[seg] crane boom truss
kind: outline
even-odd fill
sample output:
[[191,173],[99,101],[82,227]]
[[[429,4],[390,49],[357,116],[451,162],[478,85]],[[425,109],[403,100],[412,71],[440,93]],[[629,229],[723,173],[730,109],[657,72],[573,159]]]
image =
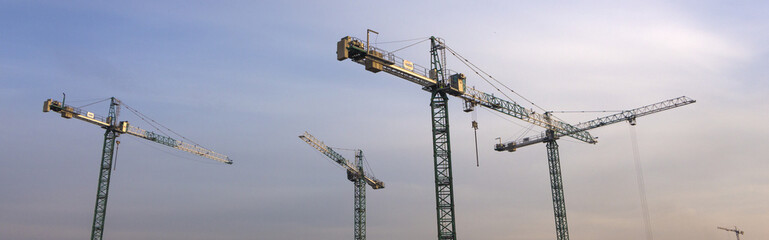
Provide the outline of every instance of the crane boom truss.
[[366,183],[374,189],[384,188],[384,183],[376,178],[369,176],[362,172],[352,163],[330,147],[324,144],[324,143],[307,132],[303,133],[305,134],[299,136],[299,138],[335,162],[343,167],[349,172],[355,175],[364,179]]
[[[549,130],[554,131],[587,143],[596,143],[595,139],[586,131],[579,131],[576,127],[560,121],[553,120],[517,104],[471,88],[466,88],[464,84],[464,74],[452,74],[451,70],[445,68],[445,51],[446,47],[440,39],[431,36],[431,69],[427,69],[398,57],[392,53],[368,45],[364,46],[361,40],[347,36],[341,39],[337,44],[337,59],[341,61],[349,58],[354,62],[365,66],[366,70],[373,72],[383,71],[422,86],[423,90],[431,92],[431,106],[432,116],[436,198],[438,229],[438,239],[456,239],[454,211],[453,186],[453,180],[451,168],[451,154],[449,140],[448,105],[447,93],[462,98],[465,102],[465,111],[472,110],[474,106],[479,105],[522,120]],[[451,82],[447,81],[447,76],[451,76]]]
[[225,155],[214,152],[198,146],[185,143],[166,136],[131,126],[125,121],[118,123],[117,119],[121,103],[118,99],[111,97],[109,112],[107,117],[99,116],[76,107],[68,106],[63,103],[49,99],[44,102],[43,108],[43,112],[53,111],[59,113],[65,118],[74,118],[97,125],[105,130],[99,177],[92,229],[91,240],[100,240],[103,236],[110,182],[115,150],[115,145],[117,137],[123,133],[127,133],[168,146],[196,154],[200,156],[226,163],[232,165],[232,161]]
[[735,226],[734,229],[730,229],[722,227],[716,227],[719,229],[727,231],[734,232],[736,235],[736,239],[738,240],[740,239],[739,235],[743,234],[744,236],[744,231],[740,230]]
[[362,150],[355,150],[355,163],[353,164],[331,148],[325,145],[324,143],[307,132],[298,137],[332,160],[346,169],[348,179],[354,183],[354,240],[366,240],[366,184],[370,185],[373,189],[379,189],[384,188],[384,183],[372,177],[366,175],[364,169],[364,156]]
[[[697,101],[685,96],[679,97],[644,106],[599,118],[574,125],[576,129],[575,131],[585,131],[612,124],[624,121],[630,121],[633,125],[636,118],[671,109],[694,103]],[[523,139],[495,145],[495,150],[500,151],[514,151],[518,148],[544,142],[548,139],[548,135],[544,132],[534,136],[530,136]],[[565,135],[564,133],[556,132],[554,138],[557,139]]]
[[[563,186],[558,148],[556,140],[564,135],[549,129],[542,134],[535,136],[531,136],[518,141],[495,145],[495,150],[500,151],[515,151],[517,148],[543,142],[545,143],[548,151],[548,162],[555,221],[557,240],[568,240],[569,238],[565,204],[565,197],[563,191]],[[603,126],[624,121],[628,121],[633,125],[635,125],[636,118],[690,104],[695,102],[695,100],[684,96],[648,105],[578,124],[575,126],[581,131],[589,130]],[[545,114],[546,120],[551,120],[549,112]]]
[[[63,104],[59,102],[48,99],[44,104],[44,112],[48,110],[61,113],[64,118],[74,118],[88,122],[106,129],[115,131],[119,134],[125,133],[168,146],[174,148],[227,164],[232,164],[232,162],[226,155],[209,150],[200,146],[191,144],[163,135],[150,131],[145,130],[130,124],[126,121],[118,122],[114,121],[116,117],[109,117],[105,118],[83,110],[79,108]],[[121,101],[114,99],[117,107]]]
[[[366,66],[369,70],[371,65],[376,65],[383,71],[398,77],[412,82],[424,87],[423,89],[429,91],[430,87],[438,85],[439,81],[430,77],[430,69],[414,64],[387,51],[372,46],[368,46],[369,51],[366,51],[362,41],[357,38],[346,36],[337,44],[337,60],[343,60],[349,58],[354,62]],[[479,105],[512,117],[517,118],[535,125],[548,129],[552,129],[564,136],[569,136],[581,141],[592,144],[598,142],[587,131],[581,130],[565,122],[557,121],[548,122],[543,115],[521,106],[514,102],[499,98],[491,94],[485,93],[473,88],[468,88],[462,95],[456,96],[473,105]],[[454,71],[447,69],[442,69],[443,76],[452,75]]]

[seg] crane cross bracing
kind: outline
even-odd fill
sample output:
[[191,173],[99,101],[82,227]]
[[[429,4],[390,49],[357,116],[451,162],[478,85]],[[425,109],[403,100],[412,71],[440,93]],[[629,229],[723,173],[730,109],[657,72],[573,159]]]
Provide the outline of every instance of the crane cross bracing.
[[587,143],[596,144],[596,139],[589,134],[587,130],[627,119],[633,123],[637,117],[692,103],[691,98],[675,99],[672,107],[666,105],[668,101],[617,114],[576,126],[571,125],[553,118],[550,112],[538,114],[517,104],[465,86],[465,75],[455,73],[445,68],[445,44],[439,39],[431,36],[431,67],[428,69],[396,56],[392,53],[369,45],[356,38],[346,36],[337,43],[337,60],[342,61],[349,58],[354,62],[365,66],[366,70],[373,72],[383,71],[422,86],[424,90],[432,93],[431,102],[433,134],[433,147],[435,168],[436,201],[438,217],[438,239],[456,239],[453,197],[453,182],[451,172],[451,153],[449,143],[447,94],[464,99],[465,112],[472,111],[475,106],[482,106],[546,129],[541,135],[506,144],[499,144],[494,148],[499,151],[506,150],[512,151],[521,146],[542,142],[547,143],[549,165],[557,234],[558,240],[568,240],[568,231],[560,167],[560,159],[556,140],[563,136],[568,136]]
[[[546,143],[549,170],[551,185],[551,190],[557,236],[557,240],[568,240],[569,238],[562,178],[560,163],[560,157],[556,140],[564,135],[549,129],[543,133],[535,136],[526,137],[520,140],[507,143],[495,144],[495,151],[508,151],[512,152],[521,147],[532,145],[538,143]],[[584,131],[624,121],[628,121],[631,125],[635,125],[637,118],[651,114],[687,105],[697,101],[683,96],[629,110],[581,123],[576,125],[577,131]],[[550,111],[545,116],[550,116]]]
[[443,41],[435,37],[431,37],[431,65],[429,69],[396,56],[392,53],[369,45],[356,38],[345,36],[337,44],[337,60],[342,61],[349,58],[354,62],[365,66],[366,70],[376,73],[382,71],[422,86],[425,91],[431,92],[431,106],[435,184],[438,234],[438,239],[456,239],[456,231],[454,213],[453,180],[451,165],[451,157],[448,114],[448,95],[456,96],[464,100],[465,111],[472,111],[475,106],[482,106],[547,129],[589,143],[596,143],[595,139],[586,131],[580,131],[574,126],[551,118],[547,115],[538,114],[532,110],[523,107],[514,102],[508,101],[466,86],[466,79],[464,74],[454,72],[445,68],[445,51],[446,47]]
[[104,136],[103,149],[100,168],[100,171],[91,237],[92,240],[97,240],[102,239],[106,214],[106,210],[114,156],[116,139],[121,134],[125,133],[198,155],[207,158],[228,164],[232,164],[232,161],[225,155],[211,151],[202,147],[184,142],[130,125],[127,121],[118,122],[117,117],[122,103],[117,99],[112,96],[110,103],[110,109],[107,117],[102,117],[75,107],[67,105],[62,102],[56,101],[49,99],[44,102],[43,108],[43,112],[55,112],[60,113],[62,117],[68,119],[75,118],[98,126],[106,130]]
[[727,231],[734,232],[736,235],[737,240],[741,239],[740,238],[739,235],[744,235],[744,231],[740,230],[735,226],[734,229],[730,229],[722,227],[716,227],[719,229]]
[[[627,121],[634,125],[636,118],[671,109],[694,103],[697,101],[685,96],[675,98],[625,111],[588,121],[576,124],[576,131],[585,131],[612,124],[620,122]],[[540,133],[542,134],[527,137],[506,143],[499,143],[494,146],[495,150],[500,151],[514,151],[518,148],[538,143],[545,142],[548,137],[547,132]],[[553,137],[557,139],[565,135],[562,133],[555,133]]]
[[[454,91],[448,91],[448,93],[464,100],[466,106],[472,106],[479,105],[525,121],[543,128],[551,129],[565,136],[569,136],[581,141],[589,143],[596,143],[595,139],[587,131],[581,131],[577,128],[567,123],[555,120],[548,121],[544,114],[539,114],[518,104],[478,90],[473,87],[466,87],[464,74],[459,73],[446,69],[443,74],[453,82],[446,85],[453,85]],[[438,85],[437,74],[426,68],[399,57],[390,52],[368,45],[368,52],[360,39],[348,36],[341,39],[337,44],[337,59],[341,61],[349,58],[354,62],[366,66],[366,70],[374,72],[383,71],[422,86],[428,92],[430,87]],[[440,45],[444,44],[438,39],[433,37]]]
[[331,159],[335,162],[343,167],[349,172],[357,177],[362,177],[363,180],[374,189],[384,188],[384,183],[376,178],[366,175],[365,172],[360,171],[357,166],[352,163],[330,147],[329,147],[309,133],[306,132],[298,137],[311,146]]
[[364,159],[362,150],[355,150],[355,162],[354,164],[313,136],[307,132],[299,136],[299,138],[347,170],[347,179],[354,183],[354,240],[366,240],[366,192],[365,185],[367,184],[374,189],[381,189],[385,187],[383,182],[365,173],[363,165]]

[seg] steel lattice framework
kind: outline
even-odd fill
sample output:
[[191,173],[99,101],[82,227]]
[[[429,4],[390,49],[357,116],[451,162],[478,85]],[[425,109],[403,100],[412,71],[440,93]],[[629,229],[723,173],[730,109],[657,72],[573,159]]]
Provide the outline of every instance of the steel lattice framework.
[[70,106],[60,102],[49,99],[44,102],[43,112],[53,111],[61,114],[62,117],[67,119],[74,118],[97,125],[105,130],[102,154],[100,166],[96,200],[94,210],[94,214],[91,237],[92,240],[99,240],[103,237],[109,191],[116,141],[119,136],[124,133],[138,137],[171,147],[192,153],[196,155],[232,165],[232,161],[225,155],[211,151],[202,147],[173,139],[173,138],[142,129],[131,125],[127,121],[118,122],[121,101],[113,97],[110,100],[110,106],[107,118],[105,118],[83,110],[79,108]]
[[[359,177],[354,180],[354,239],[359,240],[366,240],[366,183],[363,178]],[[364,172],[363,159],[364,161],[363,153],[361,150],[357,150],[355,156],[355,165],[359,172]]]
[[[550,173],[551,190],[553,202],[553,206],[555,218],[555,224],[557,232],[557,240],[565,240],[569,239],[568,232],[568,227],[566,214],[565,201],[561,171],[558,145],[554,138],[546,141],[547,154]],[[548,132],[552,134],[552,131]]]
[[448,99],[445,93],[437,90],[432,93],[431,103],[433,143],[434,167],[437,217],[438,235],[438,239],[456,239],[456,233],[454,213],[454,206],[453,183],[451,155],[449,131]]
[[[101,159],[100,170],[94,214],[91,237],[92,240],[97,240],[102,239],[103,234],[106,211],[109,189],[116,139],[118,135],[114,129],[109,128],[105,131],[102,155]],[[119,105],[118,101],[115,98],[111,98],[109,111],[107,119],[106,119],[110,125],[116,125],[117,121],[117,113]]]
[[364,155],[362,150],[355,149],[355,163],[351,162],[327,145],[307,132],[299,136],[299,138],[329,158],[337,164],[346,169],[347,177],[354,185],[354,240],[366,240],[366,191],[365,187],[367,184],[376,190],[384,188],[383,182],[367,174],[364,170]]
[[[456,239],[453,194],[453,180],[451,176],[451,157],[448,138],[449,129],[446,93],[464,99],[465,111],[472,111],[475,106],[481,106],[543,128],[547,131],[539,135],[508,143],[494,145],[497,151],[514,151],[519,147],[540,143],[547,143],[553,201],[556,218],[557,235],[559,240],[568,240],[568,231],[558,148],[556,140],[564,136],[570,137],[586,143],[596,144],[596,139],[586,130],[626,120],[634,124],[635,118],[689,104],[695,101],[682,97],[601,118],[575,126],[552,118],[549,112],[539,114],[518,104],[472,88],[465,88],[464,83],[454,85],[455,76],[465,77],[445,68],[445,44],[439,39],[431,36],[431,65],[429,69],[413,63],[397,56],[390,52],[371,46],[356,38],[345,36],[337,44],[337,60],[342,61],[349,58],[354,62],[365,66],[366,70],[376,73],[382,71],[417,84],[432,94],[431,102],[433,133],[433,143],[436,181],[436,204],[438,220],[438,239]],[[451,85],[447,81],[446,76],[451,76]]]
[[[546,143],[553,205],[557,240],[569,240],[568,226],[566,214],[565,197],[563,191],[563,186],[557,140],[565,134],[548,129],[541,134],[524,138],[520,140],[502,144],[502,143],[495,145],[495,150],[500,151],[514,151],[520,147],[527,146],[539,143]],[[610,115],[574,125],[578,131],[584,131],[620,122],[626,121],[635,126],[637,118],[659,112],[695,103],[696,101],[687,97],[683,96],[652,104]],[[545,119],[548,120],[552,119],[550,113],[545,113]]]
[[360,39],[354,38],[348,36],[341,39],[337,44],[337,59],[341,61],[349,58],[354,62],[365,66],[366,70],[377,72],[382,71],[422,86],[424,90],[431,93],[431,106],[433,134],[434,165],[438,235],[438,239],[456,239],[455,212],[453,193],[453,178],[451,174],[451,155],[449,137],[448,108],[448,95],[453,95],[464,100],[466,111],[470,111],[476,106],[482,106],[501,113],[563,134],[584,142],[595,143],[595,139],[587,131],[577,131],[576,127],[560,121],[547,119],[544,115],[536,113],[517,104],[477,90],[473,88],[465,88],[464,82],[456,86],[454,82],[449,83],[447,76],[456,77],[457,73],[445,68],[445,45],[439,38],[431,37],[431,47],[430,51],[431,61],[429,69],[410,62],[384,50],[363,43]]

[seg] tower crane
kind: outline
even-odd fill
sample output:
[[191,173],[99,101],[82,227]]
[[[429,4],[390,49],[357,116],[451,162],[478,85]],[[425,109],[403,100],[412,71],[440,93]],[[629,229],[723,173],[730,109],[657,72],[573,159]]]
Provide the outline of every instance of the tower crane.
[[115,150],[116,139],[122,134],[128,134],[164,145],[227,164],[232,164],[232,162],[226,155],[214,152],[200,146],[180,141],[173,138],[142,129],[132,125],[125,121],[118,122],[118,117],[120,110],[121,101],[113,97],[110,100],[110,106],[108,116],[104,117],[96,115],[94,113],[85,111],[79,108],[67,105],[61,102],[49,99],[44,102],[43,108],[43,112],[48,112],[52,111],[61,114],[61,117],[68,119],[75,118],[98,126],[106,130],[104,134],[103,149],[100,167],[100,171],[91,237],[92,240],[97,240],[102,239],[104,228],[104,224],[112,169]]
[[744,235],[744,231],[740,230],[735,226],[734,225],[734,229],[730,229],[722,227],[716,227],[719,229],[727,231],[734,232],[736,235],[737,240],[741,239],[740,238],[739,235]]
[[546,114],[539,114],[518,104],[466,86],[466,78],[464,74],[454,72],[446,68],[445,51],[447,47],[442,39],[434,37],[430,37],[431,46],[430,50],[431,68],[426,68],[399,57],[390,52],[371,46],[368,42],[368,36],[365,43],[360,39],[347,36],[337,42],[337,60],[342,61],[349,58],[354,62],[365,66],[366,70],[376,73],[382,71],[419,85],[432,96],[430,104],[432,120],[433,148],[438,239],[456,239],[456,232],[454,212],[453,176],[452,171],[449,129],[448,106],[448,95],[454,96],[464,100],[464,112],[473,111],[475,106],[481,106],[550,130],[557,133],[588,143],[597,142],[587,131],[581,131],[576,127],[564,122],[552,119]]
[[[500,143],[495,145],[495,151],[507,151],[512,152],[517,150],[518,148],[539,143],[545,143],[547,150],[554,214],[558,240],[568,240],[569,238],[562,179],[561,174],[560,161],[558,147],[556,140],[565,135],[548,128],[546,131],[541,134],[506,143]],[[627,121],[632,125],[636,125],[636,118],[694,103],[697,101],[684,96],[679,97],[625,111],[576,124],[577,131],[585,131],[604,126],[620,122]],[[546,116],[552,120],[551,113],[547,111]]]
[[348,180],[354,183],[354,240],[366,240],[366,183],[375,190],[384,188],[383,182],[365,173],[363,164],[364,158],[362,150],[355,149],[355,161],[353,163],[346,159],[341,155],[307,132],[298,137],[312,147],[319,151],[332,160],[346,169]]

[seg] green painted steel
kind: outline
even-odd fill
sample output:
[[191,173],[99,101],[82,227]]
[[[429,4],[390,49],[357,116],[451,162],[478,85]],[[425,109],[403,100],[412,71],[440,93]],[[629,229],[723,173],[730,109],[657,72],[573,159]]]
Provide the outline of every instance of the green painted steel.
[[[617,123],[627,121],[632,125],[635,125],[636,118],[652,114],[695,103],[697,101],[685,96],[679,97],[652,104],[621,112],[574,125],[577,131],[585,132],[589,130]],[[545,133],[527,137],[520,140],[512,141],[507,143],[495,145],[495,151],[513,151],[518,148],[544,142],[547,137]],[[562,132],[555,132],[555,138],[559,138],[567,135]],[[576,138],[576,135],[568,135],[575,138]]]
[[[103,148],[102,159],[100,167],[100,173],[98,185],[91,238],[93,240],[98,240],[102,239],[103,234],[106,211],[109,189],[111,173],[115,147],[115,143],[118,133],[111,127],[106,129]],[[119,110],[119,106],[118,102],[115,98],[111,98],[111,102],[107,120],[111,126],[115,126],[117,122],[117,113]]]
[[306,132],[298,137],[346,169],[347,177],[354,185],[354,240],[366,240],[366,184],[370,185],[374,190],[384,188],[384,183],[372,177],[369,177],[364,171],[364,155],[362,150],[355,149],[355,162],[350,162],[341,155],[310,134]]
[[[362,177],[357,177],[359,178],[354,179],[354,240],[366,240],[366,183]],[[355,156],[355,160],[356,166],[359,172],[362,173],[364,172],[363,159],[363,153],[361,150],[357,150]]]
[[546,133],[549,136],[546,141],[550,177],[552,198],[553,202],[554,214],[557,237],[558,240],[568,240],[569,238],[564,194],[559,155],[558,146],[554,138],[555,132],[551,130],[547,130]]
[[146,136],[145,138],[152,141],[171,147],[176,147],[179,145],[178,141],[170,137],[158,134],[150,131],[146,131]]
[[[437,83],[440,88],[447,87],[444,78],[453,72],[437,62],[445,64],[444,46],[440,44],[436,45],[442,54],[431,52],[431,68],[437,70],[435,80],[428,70],[417,64],[413,64],[412,68],[406,69],[403,63],[403,59],[390,52],[372,46],[368,46],[369,51],[377,52],[377,54],[371,54],[364,50],[363,44],[360,39],[349,37],[344,37],[337,47],[342,46],[338,51],[348,51],[348,56],[354,62],[364,65],[371,60],[382,64],[382,71],[423,86],[425,90],[430,91]],[[581,130],[567,123],[556,120],[548,122],[544,120],[544,116],[511,101],[496,97],[492,94],[482,92],[473,88],[466,88],[464,94],[457,96],[473,106],[479,105],[509,116],[513,117],[544,128],[551,128],[563,136],[568,136],[587,143],[596,143],[595,139],[587,131]],[[431,37],[431,42],[439,42],[439,38]],[[337,58],[341,61],[347,58]]]
[[432,121],[433,144],[435,175],[436,206],[437,212],[438,239],[456,239],[456,232],[454,210],[453,180],[452,169],[449,130],[448,99],[445,92],[438,90],[434,90],[431,99]]
[[431,66],[439,86],[433,86],[431,93],[431,107],[433,142],[436,202],[438,237],[439,240],[450,239],[456,239],[456,232],[454,212],[453,178],[452,171],[449,129],[448,98],[446,91],[448,89],[443,72],[444,70],[441,61],[445,54],[443,53],[444,47],[435,37],[431,37]]
[[494,95],[478,91],[473,88],[468,88],[462,98],[466,101],[476,105],[480,105],[503,114],[517,118],[544,128],[552,129],[562,136],[568,136],[580,141],[593,144],[597,142],[593,136],[587,131],[581,130],[574,126],[564,122],[553,119],[549,120],[546,119],[545,114],[536,114],[533,110],[527,109],[520,105],[494,96]]
[[161,135],[132,126],[125,122],[118,123],[121,102],[117,98],[111,97],[109,112],[107,118],[99,116],[76,107],[65,105],[64,101],[60,102],[49,99],[44,102],[43,112],[47,112],[52,111],[60,113],[63,118],[76,118],[96,125],[105,129],[102,156],[100,166],[100,170],[91,236],[92,240],[102,239],[103,235],[109,191],[110,182],[114,156],[116,140],[120,134],[125,133],[153,141],[165,145],[196,154],[197,155],[230,164],[233,162],[225,155],[216,153],[196,145],[194,146],[174,139],[170,137]]

